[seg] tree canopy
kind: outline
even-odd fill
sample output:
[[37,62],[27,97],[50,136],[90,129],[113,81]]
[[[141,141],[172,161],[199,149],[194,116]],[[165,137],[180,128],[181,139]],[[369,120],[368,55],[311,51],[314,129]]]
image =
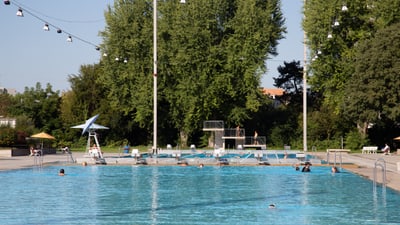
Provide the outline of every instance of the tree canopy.
[[392,123],[398,120],[400,116],[400,91],[399,93],[400,82],[398,78],[400,75],[400,22],[386,28],[379,30],[374,37],[361,43],[357,47],[357,51],[354,63],[355,67],[355,72],[350,78],[346,87],[345,110],[347,116],[352,119],[365,130],[369,124],[374,124],[383,119],[392,121]]
[[344,124],[354,124],[365,138],[367,131],[373,124],[384,123],[386,127],[392,127],[399,115],[397,107],[398,95],[396,88],[397,82],[395,78],[400,70],[396,62],[399,58],[399,45],[393,42],[398,41],[394,27],[400,20],[400,2],[396,0],[370,1],[363,0],[345,1],[307,0],[304,10],[305,19],[302,24],[307,35],[307,43],[310,49],[310,68],[309,73],[311,86],[314,91],[318,92],[322,99],[323,104],[320,109],[320,113],[325,111],[321,109],[329,109],[342,118],[340,127],[349,127]]
[[[285,31],[279,0],[244,0],[228,1],[224,0],[206,1],[189,1],[185,4],[170,0],[158,2],[158,53],[158,84],[159,128],[174,133],[180,138],[183,145],[191,135],[201,130],[203,121],[214,119],[223,120],[230,124],[240,124],[250,117],[251,112],[257,112],[262,104],[260,100],[261,93],[259,89],[261,76],[266,71],[265,61],[269,55],[275,55],[278,40],[282,38]],[[102,34],[104,41],[102,48],[108,56],[101,59],[103,71],[98,80],[104,84],[109,106],[135,122],[130,125],[138,127],[147,133],[151,134],[153,110],[152,41],[153,24],[152,17],[152,5],[144,0],[126,1],[118,0],[105,14],[107,25]]]
[[307,0],[304,10],[305,18],[303,24],[304,29],[307,35],[307,43],[311,51],[311,65],[310,80],[314,90],[323,92],[326,102],[340,108],[342,100],[344,88],[354,70],[353,62],[355,57],[355,46],[361,42],[369,39],[373,37],[376,31],[399,21],[400,17],[399,11],[399,1],[395,0],[374,1],[358,0],[344,2],[340,1]]

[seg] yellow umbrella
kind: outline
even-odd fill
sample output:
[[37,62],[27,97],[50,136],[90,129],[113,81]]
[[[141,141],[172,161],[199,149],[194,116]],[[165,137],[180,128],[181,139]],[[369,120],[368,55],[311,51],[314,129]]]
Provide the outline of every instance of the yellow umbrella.
[[48,139],[55,139],[55,137],[51,136],[51,135],[44,132],[40,132],[42,133],[38,133],[31,136],[33,138]]
[[400,136],[393,139],[394,140],[400,140]]
[[44,132],[40,132],[42,133],[38,133],[30,136],[32,137],[30,138],[37,138],[42,140],[41,143],[41,154],[43,154],[43,139],[55,139],[55,137],[51,136],[51,135]]

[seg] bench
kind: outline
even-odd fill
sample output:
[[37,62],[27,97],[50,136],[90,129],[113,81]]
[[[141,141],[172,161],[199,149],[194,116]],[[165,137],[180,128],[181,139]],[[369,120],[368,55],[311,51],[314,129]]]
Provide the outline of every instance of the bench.
[[364,146],[362,149],[362,154],[376,154],[378,149],[378,147],[376,146]]

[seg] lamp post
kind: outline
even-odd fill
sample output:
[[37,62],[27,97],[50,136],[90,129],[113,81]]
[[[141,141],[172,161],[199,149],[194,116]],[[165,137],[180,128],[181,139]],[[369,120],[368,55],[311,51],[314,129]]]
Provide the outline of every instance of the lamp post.
[[157,0],[153,0],[153,152],[157,152],[157,100]]
[[[152,148],[155,153],[157,153],[157,0],[153,0],[153,146]],[[186,1],[184,0],[180,0],[180,3],[186,3]]]
[[[303,27],[303,43],[304,64],[303,67],[303,151],[307,151],[307,48],[306,41],[307,37],[306,33]],[[303,8],[304,13],[305,13],[306,1],[307,0],[304,0],[303,3]],[[304,16],[305,19],[305,14]]]

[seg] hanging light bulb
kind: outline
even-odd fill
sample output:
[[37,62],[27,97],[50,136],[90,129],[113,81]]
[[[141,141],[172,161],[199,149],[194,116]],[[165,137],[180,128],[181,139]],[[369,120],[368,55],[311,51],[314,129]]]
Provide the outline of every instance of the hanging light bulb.
[[100,51],[100,47],[98,45],[97,47],[96,45],[95,50]]
[[116,56],[115,61],[119,61],[119,57],[117,57]]
[[103,54],[103,57],[107,57],[107,53],[105,51]]
[[180,3],[186,3],[186,1],[184,0],[180,0]]
[[336,27],[340,25],[339,21],[337,20],[335,20],[333,25]]
[[17,16],[21,17],[25,16],[23,14],[23,12],[21,8],[19,8],[16,14]]
[[348,8],[345,4],[344,6],[343,4],[342,9],[343,12],[348,11]]
[[4,0],[4,4],[6,5],[10,5],[10,1],[6,0]]
[[47,24],[45,24],[43,28],[43,30],[48,31],[50,30],[49,25]]
[[67,39],[67,42],[72,42],[72,37],[69,35]]
[[124,60],[124,63],[127,63],[128,61],[126,57]]
[[62,30],[61,29],[57,29],[57,33],[62,33]]
[[328,33],[328,34],[327,38],[330,39],[333,37],[331,33]]

